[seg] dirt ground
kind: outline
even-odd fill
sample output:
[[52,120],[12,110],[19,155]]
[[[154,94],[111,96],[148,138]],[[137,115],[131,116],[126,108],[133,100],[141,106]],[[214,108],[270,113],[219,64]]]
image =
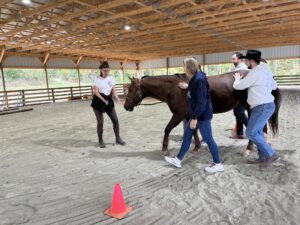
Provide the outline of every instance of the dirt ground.
[[[169,224],[212,224],[225,225],[229,224],[278,225],[288,224],[295,225],[299,224],[300,202],[299,162],[300,158],[300,88],[282,89],[283,99],[280,114],[279,137],[268,136],[271,143],[281,157],[280,161],[266,169],[253,165],[246,164],[246,159],[237,153],[246,146],[247,140],[233,140],[228,138],[230,131],[234,124],[234,117],[232,112],[214,115],[213,122],[213,131],[226,172],[213,175],[205,174],[204,167],[211,163],[211,156],[205,144],[198,154],[188,154],[181,169],[173,168],[165,162],[161,153],[161,148],[164,128],[171,117],[169,110],[165,104],[141,105],[132,112],[125,111],[121,105],[115,106],[119,117],[122,138],[127,142],[127,146],[116,145],[111,123],[105,114],[104,139],[108,146],[102,150],[97,146],[96,119],[90,106],[90,101],[77,101],[36,106],[32,111],[0,116],[0,162],[0,225],[28,224],[36,225],[57,224],[61,225],[124,224],[132,225]],[[121,184],[126,203],[134,209],[127,217],[119,221],[102,214],[110,206],[113,189],[116,182]],[[171,155],[176,155],[181,145],[182,127],[180,124],[171,134],[170,143]],[[253,153],[248,157],[255,158],[257,153]]]

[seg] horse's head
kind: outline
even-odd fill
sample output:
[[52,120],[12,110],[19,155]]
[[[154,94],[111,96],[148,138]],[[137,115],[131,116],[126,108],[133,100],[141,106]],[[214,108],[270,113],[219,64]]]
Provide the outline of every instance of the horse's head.
[[143,98],[143,93],[140,86],[140,79],[136,78],[129,78],[131,81],[131,83],[128,89],[128,94],[127,92],[126,100],[124,106],[124,108],[128,111],[133,111],[134,107],[138,105],[139,105]]

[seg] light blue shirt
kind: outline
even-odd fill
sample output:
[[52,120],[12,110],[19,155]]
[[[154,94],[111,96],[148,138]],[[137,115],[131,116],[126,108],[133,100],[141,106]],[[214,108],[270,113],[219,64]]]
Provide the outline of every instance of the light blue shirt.
[[241,70],[248,70],[248,69],[247,65],[243,62],[241,62],[235,67],[234,71]]

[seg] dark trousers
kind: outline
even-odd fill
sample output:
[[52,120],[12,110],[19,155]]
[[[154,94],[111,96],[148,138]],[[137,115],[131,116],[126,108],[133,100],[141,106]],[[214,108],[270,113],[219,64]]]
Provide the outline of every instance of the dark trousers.
[[234,114],[236,118],[237,130],[237,135],[243,135],[243,126],[244,124],[246,128],[248,123],[248,118],[245,113],[245,108],[243,106],[239,105],[233,110],[234,112]]
[[[101,142],[103,141],[103,127],[104,121],[103,116],[103,112],[101,112],[95,109],[92,110],[94,111],[97,121],[97,127],[98,141]],[[118,137],[119,139],[119,125],[118,118],[116,113],[115,108],[111,108],[113,109],[109,111],[106,111],[107,114],[111,120],[113,124],[113,129],[117,140]]]

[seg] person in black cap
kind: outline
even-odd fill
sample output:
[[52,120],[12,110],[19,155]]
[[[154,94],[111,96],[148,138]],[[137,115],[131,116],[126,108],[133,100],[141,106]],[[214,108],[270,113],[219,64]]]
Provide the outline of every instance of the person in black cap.
[[248,93],[248,97],[247,101],[251,109],[251,113],[246,130],[246,134],[248,138],[256,144],[258,151],[259,158],[257,160],[247,161],[250,163],[257,163],[265,165],[268,165],[275,161],[279,159],[278,155],[266,141],[263,134],[263,128],[275,110],[274,96],[270,93],[277,88],[277,82],[273,79],[273,75],[269,68],[264,64],[259,63],[266,60],[261,58],[261,52],[257,50],[248,50],[245,56],[241,56],[240,58],[246,58],[245,62],[249,69],[251,70],[246,77],[242,79],[241,74],[237,72],[233,75],[235,80],[233,84],[234,89],[238,90],[242,90],[247,89]]
[[105,144],[103,140],[103,124],[104,122],[103,117],[103,113],[106,112],[113,124],[113,128],[115,135],[116,139],[116,143],[121,145],[125,145],[125,142],[121,138],[119,134],[119,125],[118,118],[116,113],[112,97],[113,95],[119,104],[123,104],[119,98],[116,92],[115,87],[115,81],[113,77],[109,75],[109,71],[110,71],[108,62],[104,61],[99,67],[100,71],[100,76],[96,77],[93,86],[94,95],[91,106],[92,106],[97,120],[97,130],[99,145],[99,147],[104,148]]

